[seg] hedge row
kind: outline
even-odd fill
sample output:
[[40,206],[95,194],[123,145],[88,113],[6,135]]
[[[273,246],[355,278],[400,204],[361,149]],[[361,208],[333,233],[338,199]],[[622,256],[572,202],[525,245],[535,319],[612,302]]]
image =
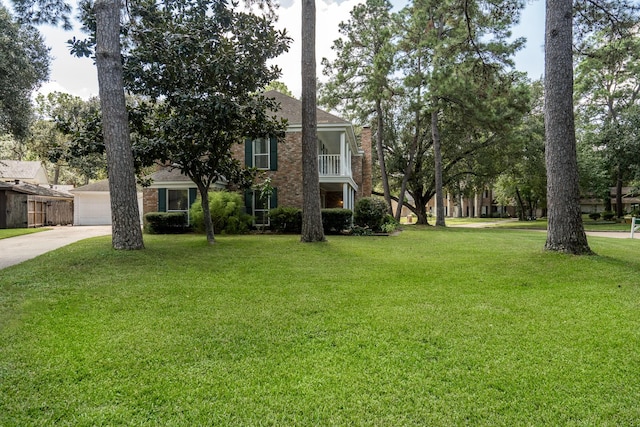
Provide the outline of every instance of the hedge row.
[[[302,225],[302,210],[297,208],[287,207],[281,207],[270,210],[269,214],[271,230],[276,232],[291,233],[297,234],[301,233]],[[350,228],[352,222],[353,212],[348,209],[337,208],[333,209],[322,209],[321,213],[324,232],[326,234],[338,234]]]
[[177,212],[151,212],[144,215],[145,231],[150,234],[174,234],[183,233],[189,230],[190,228],[187,222],[187,218],[185,213]]

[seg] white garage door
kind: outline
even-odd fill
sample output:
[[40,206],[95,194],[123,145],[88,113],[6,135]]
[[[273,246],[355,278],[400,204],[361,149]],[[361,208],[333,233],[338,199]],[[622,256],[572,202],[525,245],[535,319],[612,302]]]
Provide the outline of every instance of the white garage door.
[[84,192],[75,194],[74,207],[74,225],[111,225],[111,213],[109,192],[98,192],[94,193]]
[[[111,216],[110,197],[108,192],[79,192],[74,195],[74,225],[111,225]],[[142,222],[142,194],[140,191],[137,195],[141,224]]]

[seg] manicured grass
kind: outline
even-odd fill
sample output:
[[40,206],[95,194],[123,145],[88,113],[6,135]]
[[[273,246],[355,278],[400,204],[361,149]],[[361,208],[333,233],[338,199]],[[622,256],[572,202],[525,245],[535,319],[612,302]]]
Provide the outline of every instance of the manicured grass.
[[397,237],[330,237],[326,244],[300,244],[297,236],[223,236],[210,248],[201,236],[146,236],[146,250],[122,253],[111,250],[108,237],[83,241],[0,272],[0,426],[58,425],[160,425],[164,426],[231,425],[315,426],[320,425],[399,426],[640,425],[640,240],[589,238],[598,256],[575,257],[543,252],[545,234],[513,230],[409,227]]
[[0,229],[0,239],[8,238],[22,235],[35,233],[50,230],[47,228],[20,228],[16,229]]

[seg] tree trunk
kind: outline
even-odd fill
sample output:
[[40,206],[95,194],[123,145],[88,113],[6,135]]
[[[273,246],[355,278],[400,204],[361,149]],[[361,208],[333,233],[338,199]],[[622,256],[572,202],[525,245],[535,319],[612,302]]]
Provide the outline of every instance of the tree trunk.
[[524,221],[526,218],[525,207],[521,195],[517,186],[516,186],[515,190],[517,198],[517,201],[519,208],[518,216],[520,221]]
[[435,226],[445,226],[445,220],[443,196],[442,165],[442,160],[440,142],[440,137],[438,127],[438,111],[434,110],[431,115],[432,132],[435,166],[434,174],[435,172],[436,214],[436,219]]
[[196,183],[202,200],[203,218],[205,229],[207,241],[210,244],[214,244],[215,240],[214,229],[210,209],[208,196],[209,188],[201,183]]
[[620,218],[624,217],[624,212],[622,200],[622,195],[623,181],[620,166],[618,166],[617,170],[616,193],[616,218]]
[[60,172],[61,167],[59,163],[56,163],[54,169],[53,185],[57,185],[59,184],[59,180]]
[[415,224],[424,225],[429,225],[428,220],[428,216],[426,208],[427,200],[420,195],[414,195],[415,207],[415,212],[417,219]]
[[376,135],[376,148],[378,156],[378,160],[383,188],[384,198],[387,205],[388,213],[393,214],[391,203],[391,198],[387,172],[386,171],[386,165],[384,153],[384,147],[383,143],[384,137],[384,121],[380,99],[376,99],[377,130]]
[[[398,204],[394,219],[397,221],[400,221],[402,209],[404,204],[404,199],[409,178],[410,179],[414,161],[416,151],[418,146],[420,117],[419,112],[416,112],[416,131],[413,138],[412,144],[410,148],[408,161],[401,184],[400,194],[398,200]],[[388,182],[387,185],[388,188]]]
[[121,4],[119,0],[96,0],[94,7],[96,15],[96,64],[98,73],[99,91],[102,115],[103,131],[106,153],[112,215],[112,247],[119,250],[132,250],[144,248],[137,198],[135,171],[129,133],[128,118],[125,101],[120,48],[120,16]]
[[572,0],[547,0],[546,6],[545,51],[545,125],[546,146],[545,157],[547,173],[548,223],[547,240],[545,246],[546,250],[575,254],[591,254],[581,217],[573,104],[572,20],[573,4]]
[[302,104],[302,161],[303,183],[303,214],[301,242],[317,242],[325,240],[322,223],[320,199],[318,161],[316,102],[316,72],[315,49],[315,23],[316,17],[315,0],[303,0],[302,5],[302,62],[301,66],[302,82],[301,100]]

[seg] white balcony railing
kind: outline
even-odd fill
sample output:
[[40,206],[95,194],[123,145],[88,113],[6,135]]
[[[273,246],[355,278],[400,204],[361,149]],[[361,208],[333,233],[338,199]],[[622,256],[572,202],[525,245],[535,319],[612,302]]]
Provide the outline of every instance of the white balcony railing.
[[318,156],[319,166],[319,176],[338,176],[342,175],[340,158],[340,154],[324,154]]

